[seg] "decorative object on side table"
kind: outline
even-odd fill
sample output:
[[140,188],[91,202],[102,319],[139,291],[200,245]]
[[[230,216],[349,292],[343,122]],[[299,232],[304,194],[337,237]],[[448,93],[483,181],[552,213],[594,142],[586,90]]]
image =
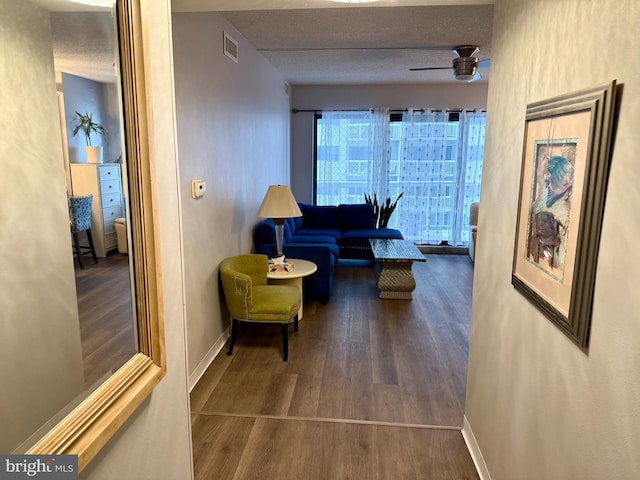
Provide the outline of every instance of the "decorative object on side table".
[[301,217],[302,214],[294,197],[289,187],[285,185],[271,185],[268,189],[258,212],[258,216],[264,218],[273,218],[275,225],[276,241],[278,264],[284,261],[283,249],[284,219],[295,217]]
[[612,135],[616,89],[616,81],[605,85],[533,103],[527,106],[512,277],[512,284],[582,349],[587,349],[598,248],[603,214]]
[[289,273],[294,271],[295,266],[292,262],[288,261],[284,261],[284,257],[278,257],[274,259],[269,259],[269,271],[270,273],[274,272]]
[[91,135],[94,134],[105,136],[107,132],[103,126],[93,120],[93,113],[86,112],[84,115],[76,111],[74,119],[76,123],[73,133],[75,137],[81,129],[85,136],[86,143],[85,152],[88,163],[102,163],[102,146],[92,146]]

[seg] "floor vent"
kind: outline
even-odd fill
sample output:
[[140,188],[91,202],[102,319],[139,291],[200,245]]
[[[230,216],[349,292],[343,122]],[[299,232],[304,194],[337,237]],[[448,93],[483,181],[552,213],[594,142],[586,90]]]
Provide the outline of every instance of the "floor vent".
[[228,33],[224,32],[223,43],[223,48],[224,54],[238,64],[238,44]]

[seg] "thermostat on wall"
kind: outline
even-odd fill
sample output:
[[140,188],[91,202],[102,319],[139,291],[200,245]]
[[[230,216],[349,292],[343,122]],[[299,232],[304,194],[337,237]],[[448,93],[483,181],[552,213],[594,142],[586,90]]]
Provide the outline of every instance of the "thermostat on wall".
[[206,183],[204,180],[198,179],[200,180],[192,180],[192,198],[197,198],[201,197],[205,194],[206,190]]

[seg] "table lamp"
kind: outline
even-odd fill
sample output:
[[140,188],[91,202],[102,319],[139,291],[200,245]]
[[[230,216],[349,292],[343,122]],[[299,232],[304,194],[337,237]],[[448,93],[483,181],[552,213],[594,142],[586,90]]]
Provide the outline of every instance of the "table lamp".
[[303,216],[289,187],[285,185],[271,185],[268,189],[258,212],[258,216],[264,218],[270,218],[274,219],[276,237],[277,255],[277,262],[284,262],[283,249],[284,219]]

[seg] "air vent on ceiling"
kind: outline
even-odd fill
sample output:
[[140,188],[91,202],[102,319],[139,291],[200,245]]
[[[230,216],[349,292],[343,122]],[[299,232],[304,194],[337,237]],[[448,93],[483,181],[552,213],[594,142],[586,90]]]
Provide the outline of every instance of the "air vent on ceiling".
[[223,50],[225,55],[237,63],[238,61],[238,44],[227,32],[223,32]]

